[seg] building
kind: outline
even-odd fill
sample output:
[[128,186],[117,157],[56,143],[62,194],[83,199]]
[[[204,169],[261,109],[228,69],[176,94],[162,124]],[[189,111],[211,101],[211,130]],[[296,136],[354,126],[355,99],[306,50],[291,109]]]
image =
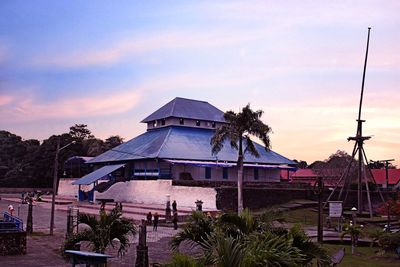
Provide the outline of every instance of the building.
[[[147,131],[136,137],[88,161],[96,170],[73,183],[77,185],[87,185],[91,183],[96,183],[100,179],[107,178],[110,174],[115,178],[108,182],[111,186],[114,181],[161,180],[190,180],[213,181],[236,181],[237,177],[236,161],[238,152],[230,146],[228,140],[222,150],[216,155],[212,155],[210,141],[215,129],[225,123],[222,111],[207,102],[181,98],[175,98],[145,118],[142,122],[147,124]],[[246,153],[244,161],[244,181],[261,182],[280,182],[280,170],[293,169],[296,163],[271,150],[266,151],[264,147],[255,143],[256,148],[260,155],[258,158]]]
[[[338,170],[326,170],[324,174],[319,174],[312,169],[298,169],[294,171],[285,170],[281,172],[281,181],[287,181],[293,183],[303,183],[313,185],[317,182],[318,177],[322,177],[324,181],[325,186],[335,186],[341,178],[341,172]],[[400,185],[400,169],[388,169],[388,177],[386,177],[386,169],[371,169],[371,172],[374,178],[377,185],[382,188],[392,188]],[[370,175],[368,175],[368,179],[372,179]]]
[[382,187],[383,188],[388,188],[399,187],[400,183],[400,169],[388,169],[388,176],[386,176],[386,170],[384,169],[371,169],[372,174],[378,186]]

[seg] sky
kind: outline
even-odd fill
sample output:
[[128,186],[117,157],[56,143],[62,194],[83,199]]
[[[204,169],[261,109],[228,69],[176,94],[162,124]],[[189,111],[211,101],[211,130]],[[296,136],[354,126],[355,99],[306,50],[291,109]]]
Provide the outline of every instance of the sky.
[[362,114],[365,135],[373,135],[364,147],[369,159],[396,159],[395,164],[400,165],[400,29],[400,1],[267,1],[79,1],[32,1],[2,0],[0,4],[0,130],[6,130],[28,139],[47,139],[50,135],[65,133],[74,124],[86,124],[96,137],[104,139],[112,135],[121,135],[126,141],[144,132],[147,127],[139,121],[174,98],[181,97],[207,101],[224,111],[231,110],[238,111],[247,104],[264,111],[262,120],[274,130],[271,136],[273,150],[291,159],[305,160],[309,163],[327,158],[339,149],[350,153],[354,144],[346,138],[355,135],[368,28],[372,26],[371,33]]

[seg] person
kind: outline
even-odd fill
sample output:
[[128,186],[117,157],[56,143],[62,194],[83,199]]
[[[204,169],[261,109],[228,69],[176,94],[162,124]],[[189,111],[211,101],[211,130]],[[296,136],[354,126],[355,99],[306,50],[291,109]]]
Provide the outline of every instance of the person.
[[147,221],[147,222],[150,226],[152,222],[152,214],[149,210],[149,212],[146,217]]
[[158,224],[159,218],[159,216],[157,212],[155,212],[153,220],[153,231],[157,231]]
[[177,204],[175,199],[172,204],[172,209],[174,213],[177,212]]
[[105,212],[105,205],[106,205],[105,201],[101,201],[100,212],[100,213]]
[[178,214],[176,210],[173,215],[173,221],[174,229],[177,230],[178,228]]
[[119,208],[122,213],[123,206],[121,201],[119,204]]
[[14,210],[13,205],[10,204],[8,207],[8,210],[11,216],[13,216],[13,214]]

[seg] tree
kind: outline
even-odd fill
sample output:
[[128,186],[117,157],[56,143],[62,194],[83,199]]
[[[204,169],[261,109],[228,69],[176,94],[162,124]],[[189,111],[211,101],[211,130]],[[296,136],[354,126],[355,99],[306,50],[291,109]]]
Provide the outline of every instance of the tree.
[[295,159],[293,161],[296,163],[298,168],[303,169],[307,168],[308,166],[307,162],[302,160],[299,160],[299,161]]
[[363,233],[362,230],[363,230],[363,226],[361,225],[353,224],[351,221],[350,224],[346,224],[343,226],[343,230],[341,234],[340,235],[341,239],[348,235],[351,237],[351,241],[352,249],[351,253],[354,254],[355,254],[358,241],[359,237],[361,237]]
[[270,147],[270,142],[269,133],[271,132],[271,128],[260,120],[263,113],[261,110],[254,111],[250,108],[250,104],[249,104],[243,108],[241,112],[237,113],[230,111],[225,112],[224,117],[226,123],[217,128],[210,142],[212,146],[212,154],[218,154],[225,144],[225,142],[229,140],[232,148],[238,150],[238,158],[237,162],[238,174],[238,214],[240,214],[243,209],[243,167],[244,157],[247,152],[256,157],[259,157],[259,153],[256,148],[250,136],[257,136],[263,143],[267,152]]
[[90,139],[86,139],[82,141],[83,151],[83,155],[90,156],[97,156],[106,151],[105,146],[103,141],[97,138],[92,138]]
[[311,164],[310,167],[312,169],[319,175],[323,177],[325,181],[329,181],[332,183],[336,183],[344,173],[348,170],[347,177],[350,177],[351,181],[356,181],[357,177],[357,166],[356,161],[352,159],[351,155],[347,154],[347,152],[338,149],[335,153],[331,154],[329,158],[323,161],[317,161]]
[[75,139],[79,141],[84,141],[82,140],[87,139],[94,138],[94,137],[89,129],[87,129],[87,125],[85,124],[75,124],[75,125],[70,127],[70,129],[69,134]]
[[[174,237],[171,242],[172,249],[176,251],[182,242],[187,241],[190,245],[200,247],[203,253],[197,260],[197,263],[202,263],[202,266],[259,266],[311,266],[312,261],[317,261],[322,266],[329,266],[330,262],[330,258],[326,251],[316,243],[312,242],[300,227],[295,226],[288,231],[282,228],[274,227],[272,222],[281,219],[281,214],[273,210],[268,211],[258,217],[254,217],[247,208],[240,215],[236,214],[223,214],[215,219],[200,212],[194,212],[188,223],[183,226],[183,230]],[[191,264],[185,266],[195,266],[192,261]],[[186,262],[190,261],[184,258]],[[171,264],[170,266],[179,266]]]
[[104,253],[107,247],[110,246],[115,247],[113,242],[116,238],[120,243],[118,251],[119,254],[125,251],[129,245],[129,235],[136,235],[136,228],[131,221],[122,217],[121,209],[115,208],[109,213],[100,212],[100,217],[98,220],[95,215],[79,214],[78,221],[81,224],[85,224],[89,227],[78,233],[73,235],[66,239],[63,250],[72,249],[76,243],[83,241],[88,241],[91,245],[93,251],[99,253]]
[[111,136],[105,140],[105,149],[108,150],[109,150],[123,143],[123,138],[118,135],[114,135],[116,136]]

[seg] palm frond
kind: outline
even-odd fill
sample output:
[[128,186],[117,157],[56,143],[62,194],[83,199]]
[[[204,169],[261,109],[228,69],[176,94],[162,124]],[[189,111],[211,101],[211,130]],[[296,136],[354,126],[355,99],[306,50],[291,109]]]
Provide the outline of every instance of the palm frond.
[[79,213],[78,219],[78,223],[83,224],[85,224],[89,226],[90,228],[95,229],[99,225],[99,221],[96,218],[96,216],[88,214],[83,213]]
[[78,219],[79,223],[85,224],[90,227],[72,236],[66,240],[64,248],[72,246],[78,242],[83,241],[88,241],[91,245],[93,251],[103,253],[108,246],[114,247],[114,241],[115,239],[119,240],[120,246],[118,250],[119,254],[126,250],[127,246],[129,246],[129,240],[128,235],[136,235],[136,228],[134,224],[127,219],[121,217],[122,215],[121,211],[114,209],[109,213],[101,212],[99,218],[94,217],[96,216],[80,213]]
[[259,153],[255,147],[254,144],[249,135],[246,135],[245,138],[246,142],[246,146],[244,152],[245,154],[248,151],[250,154],[256,157],[259,157],[260,156]]
[[188,241],[192,245],[198,245],[204,248],[204,242],[209,234],[213,231],[213,223],[212,218],[206,216],[203,212],[197,211],[193,211],[191,216],[188,222],[184,225],[179,233],[173,237],[170,243],[172,250],[178,250],[180,244],[184,241]]

